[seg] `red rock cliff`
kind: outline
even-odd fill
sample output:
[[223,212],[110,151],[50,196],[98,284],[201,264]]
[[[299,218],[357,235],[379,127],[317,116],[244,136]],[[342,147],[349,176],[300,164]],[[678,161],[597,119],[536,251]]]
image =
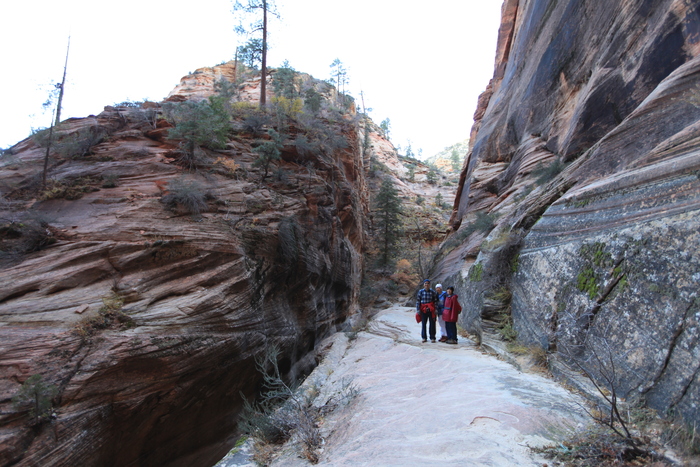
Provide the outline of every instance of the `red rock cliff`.
[[[253,147],[259,138],[240,131],[220,150],[201,149],[198,171],[188,172],[177,164],[177,143],[166,139],[169,123],[159,118],[160,106],[152,103],[138,107],[109,107],[99,115],[63,123],[63,136],[86,129],[103,136],[88,152],[74,157],[52,155],[48,190],[40,191],[40,174],[45,152],[31,138],[17,144],[0,167],[2,266],[0,274],[0,465],[210,465],[228,450],[242,401],[239,392],[254,397],[259,380],[253,359],[272,344],[281,347],[281,367],[290,377],[304,374],[314,365],[312,352],[319,341],[340,326],[357,308],[367,207],[364,162],[360,155],[357,130],[350,118],[333,123],[331,132],[345,143],[300,152],[290,136],[284,143],[278,172],[262,181]],[[25,409],[14,406],[10,401],[30,375],[41,375],[45,383],[56,387],[53,420],[31,427]],[[186,201],[165,203],[174,182],[205,195],[194,216]],[[211,95],[213,80],[200,83]],[[292,124],[290,134],[304,133]]]

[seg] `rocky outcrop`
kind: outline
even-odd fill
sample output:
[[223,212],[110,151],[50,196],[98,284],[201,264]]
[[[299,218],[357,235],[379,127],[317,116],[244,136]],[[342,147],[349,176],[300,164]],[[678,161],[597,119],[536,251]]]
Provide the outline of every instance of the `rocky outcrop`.
[[[619,382],[616,389],[629,398],[637,398],[664,414],[679,414],[692,423],[700,418],[700,356],[697,345],[700,334],[698,230],[700,226],[700,10],[697,4],[679,1],[624,1],[583,3],[563,0],[505,1],[494,78],[480,101],[472,136],[472,149],[465,166],[452,220],[459,246],[444,254],[438,273],[456,282],[467,306],[461,324],[478,333],[494,314],[510,315],[519,340],[567,355],[597,371],[596,357],[613,357]],[[495,224],[475,230],[476,219],[490,213]]]
[[[281,369],[290,377],[305,375],[315,363],[306,356],[323,337],[336,330],[357,308],[368,204],[365,183],[365,169],[355,126],[341,121],[333,128],[348,144],[331,152],[299,152],[291,140],[285,141],[278,172],[264,180],[254,164],[253,137],[239,132],[221,151],[201,150],[197,172],[188,172],[177,164],[177,144],[166,138],[168,123],[160,118],[157,103],[135,107],[106,108],[99,116],[65,122],[61,131],[67,135],[88,127],[104,137],[83,157],[51,157],[48,190],[40,190],[40,174],[45,151],[30,138],[16,145],[0,167],[2,268],[0,274],[0,456],[1,465],[211,465],[229,449],[242,403],[240,393],[254,397],[260,380],[254,361],[271,344],[281,348]],[[51,420],[31,427],[26,407],[19,408],[10,401],[31,375],[41,375],[45,384],[56,387]]]
[[[237,84],[236,92],[241,101],[252,102],[258,102],[260,97],[260,76],[242,64],[234,61],[228,61],[212,67],[205,67],[199,68],[181,78],[180,82],[168,95],[164,100],[169,102],[196,101],[208,98],[216,94],[216,85],[223,80],[227,82]],[[273,96],[273,90],[268,85],[266,94],[269,101]],[[273,80],[272,76],[268,75],[268,81]],[[275,70],[271,70],[273,76]]]

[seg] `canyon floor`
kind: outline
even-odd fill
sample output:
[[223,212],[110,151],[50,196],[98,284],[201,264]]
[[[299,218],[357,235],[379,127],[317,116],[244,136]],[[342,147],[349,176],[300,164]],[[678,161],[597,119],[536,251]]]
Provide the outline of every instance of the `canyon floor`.
[[[420,325],[415,322],[413,308],[394,306],[376,314],[365,330],[350,339],[342,332],[324,342],[327,352],[324,359],[304,383],[307,388],[311,385],[318,391],[320,404],[337,394],[351,381],[359,391],[356,397],[324,418],[320,429],[324,440],[318,465],[397,465],[541,466],[548,461],[530,450],[529,446],[540,446],[563,440],[571,430],[582,429],[588,422],[581,406],[583,401],[551,379],[534,372],[522,372],[512,365],[480,351],[470,339],[460,338],[458,346],[420,341]],[[299,456],[300,448],[290,441],[271,464],[276,466],[311,465]],[[235,455],[230,455],[219,463],[219,467],[254,465],[248,458],[249,447],[245,446]]]

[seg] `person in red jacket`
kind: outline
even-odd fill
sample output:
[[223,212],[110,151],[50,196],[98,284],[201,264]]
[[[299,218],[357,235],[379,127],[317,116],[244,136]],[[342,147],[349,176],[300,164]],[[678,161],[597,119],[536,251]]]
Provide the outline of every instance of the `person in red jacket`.
[[448,344],[458,344],[457,333],[457,321],[462,309],[458,301],[458,296],[454,292],[454,287],[451,286],[447,288],[447,296],[445,299],[443,311],[443,319],[445,322],[448,340],[445,342]]

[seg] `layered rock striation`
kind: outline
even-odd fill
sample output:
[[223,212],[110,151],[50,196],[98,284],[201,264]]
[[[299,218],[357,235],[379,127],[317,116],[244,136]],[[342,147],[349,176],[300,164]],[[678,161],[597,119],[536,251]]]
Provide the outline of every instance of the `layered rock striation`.
[[[158,103],[131,107],[107,107],[100,115],[63,122],[61,131],[65,136],[87,128],[103,137],[81,157],[51,156],[47,189],[41,190],[41,172],[45,151],[31,138],[16,144],[0,168],[2,235],[0,306],[0,465],[211,465],[229,449],[243,395],[254,397],[261,379],[254,362],[270,345],[281,349],[280,367],[290,379],[306,374],[315,363],[310,353],[321,339],[337,329],[357,308],[368,203],[365,185],[365,167],[356,127],[351,117],[333,124],[333,133],[345,142],[332,150],[300,151],[290,138],[284,142],[276,175],[265,178],[253,163],[259,155],[253,150],[266,136],[237,132],[221,150],[198,149],[198,169],[192,172],[178,165],[178,143],[167,138],[169,123],[162,119]],[[11,401],[31,375],[41,375],[43,382],[57,390],[43,423],[30,423],[27,406],[19,407]],[[292,125],[291,134],[303,132]]]
[[[461,325],[476,332],[501,326],[510,319],[519,341],[557,353],[601,376],[599,359],[614,361],[615,389],[627,398],[639,400],[667,415],[679,414],[691,423],[700,419],[699,283],[700,274],[700,5],[683,1],[609,1],[505,0],[494,77],[479,102],[472,134],[472,144],[451,219],[459,245],[444,253],[437,273],[456,282],[467,307]],[[473,228],[487,213],[491,218],[484,228]]]

